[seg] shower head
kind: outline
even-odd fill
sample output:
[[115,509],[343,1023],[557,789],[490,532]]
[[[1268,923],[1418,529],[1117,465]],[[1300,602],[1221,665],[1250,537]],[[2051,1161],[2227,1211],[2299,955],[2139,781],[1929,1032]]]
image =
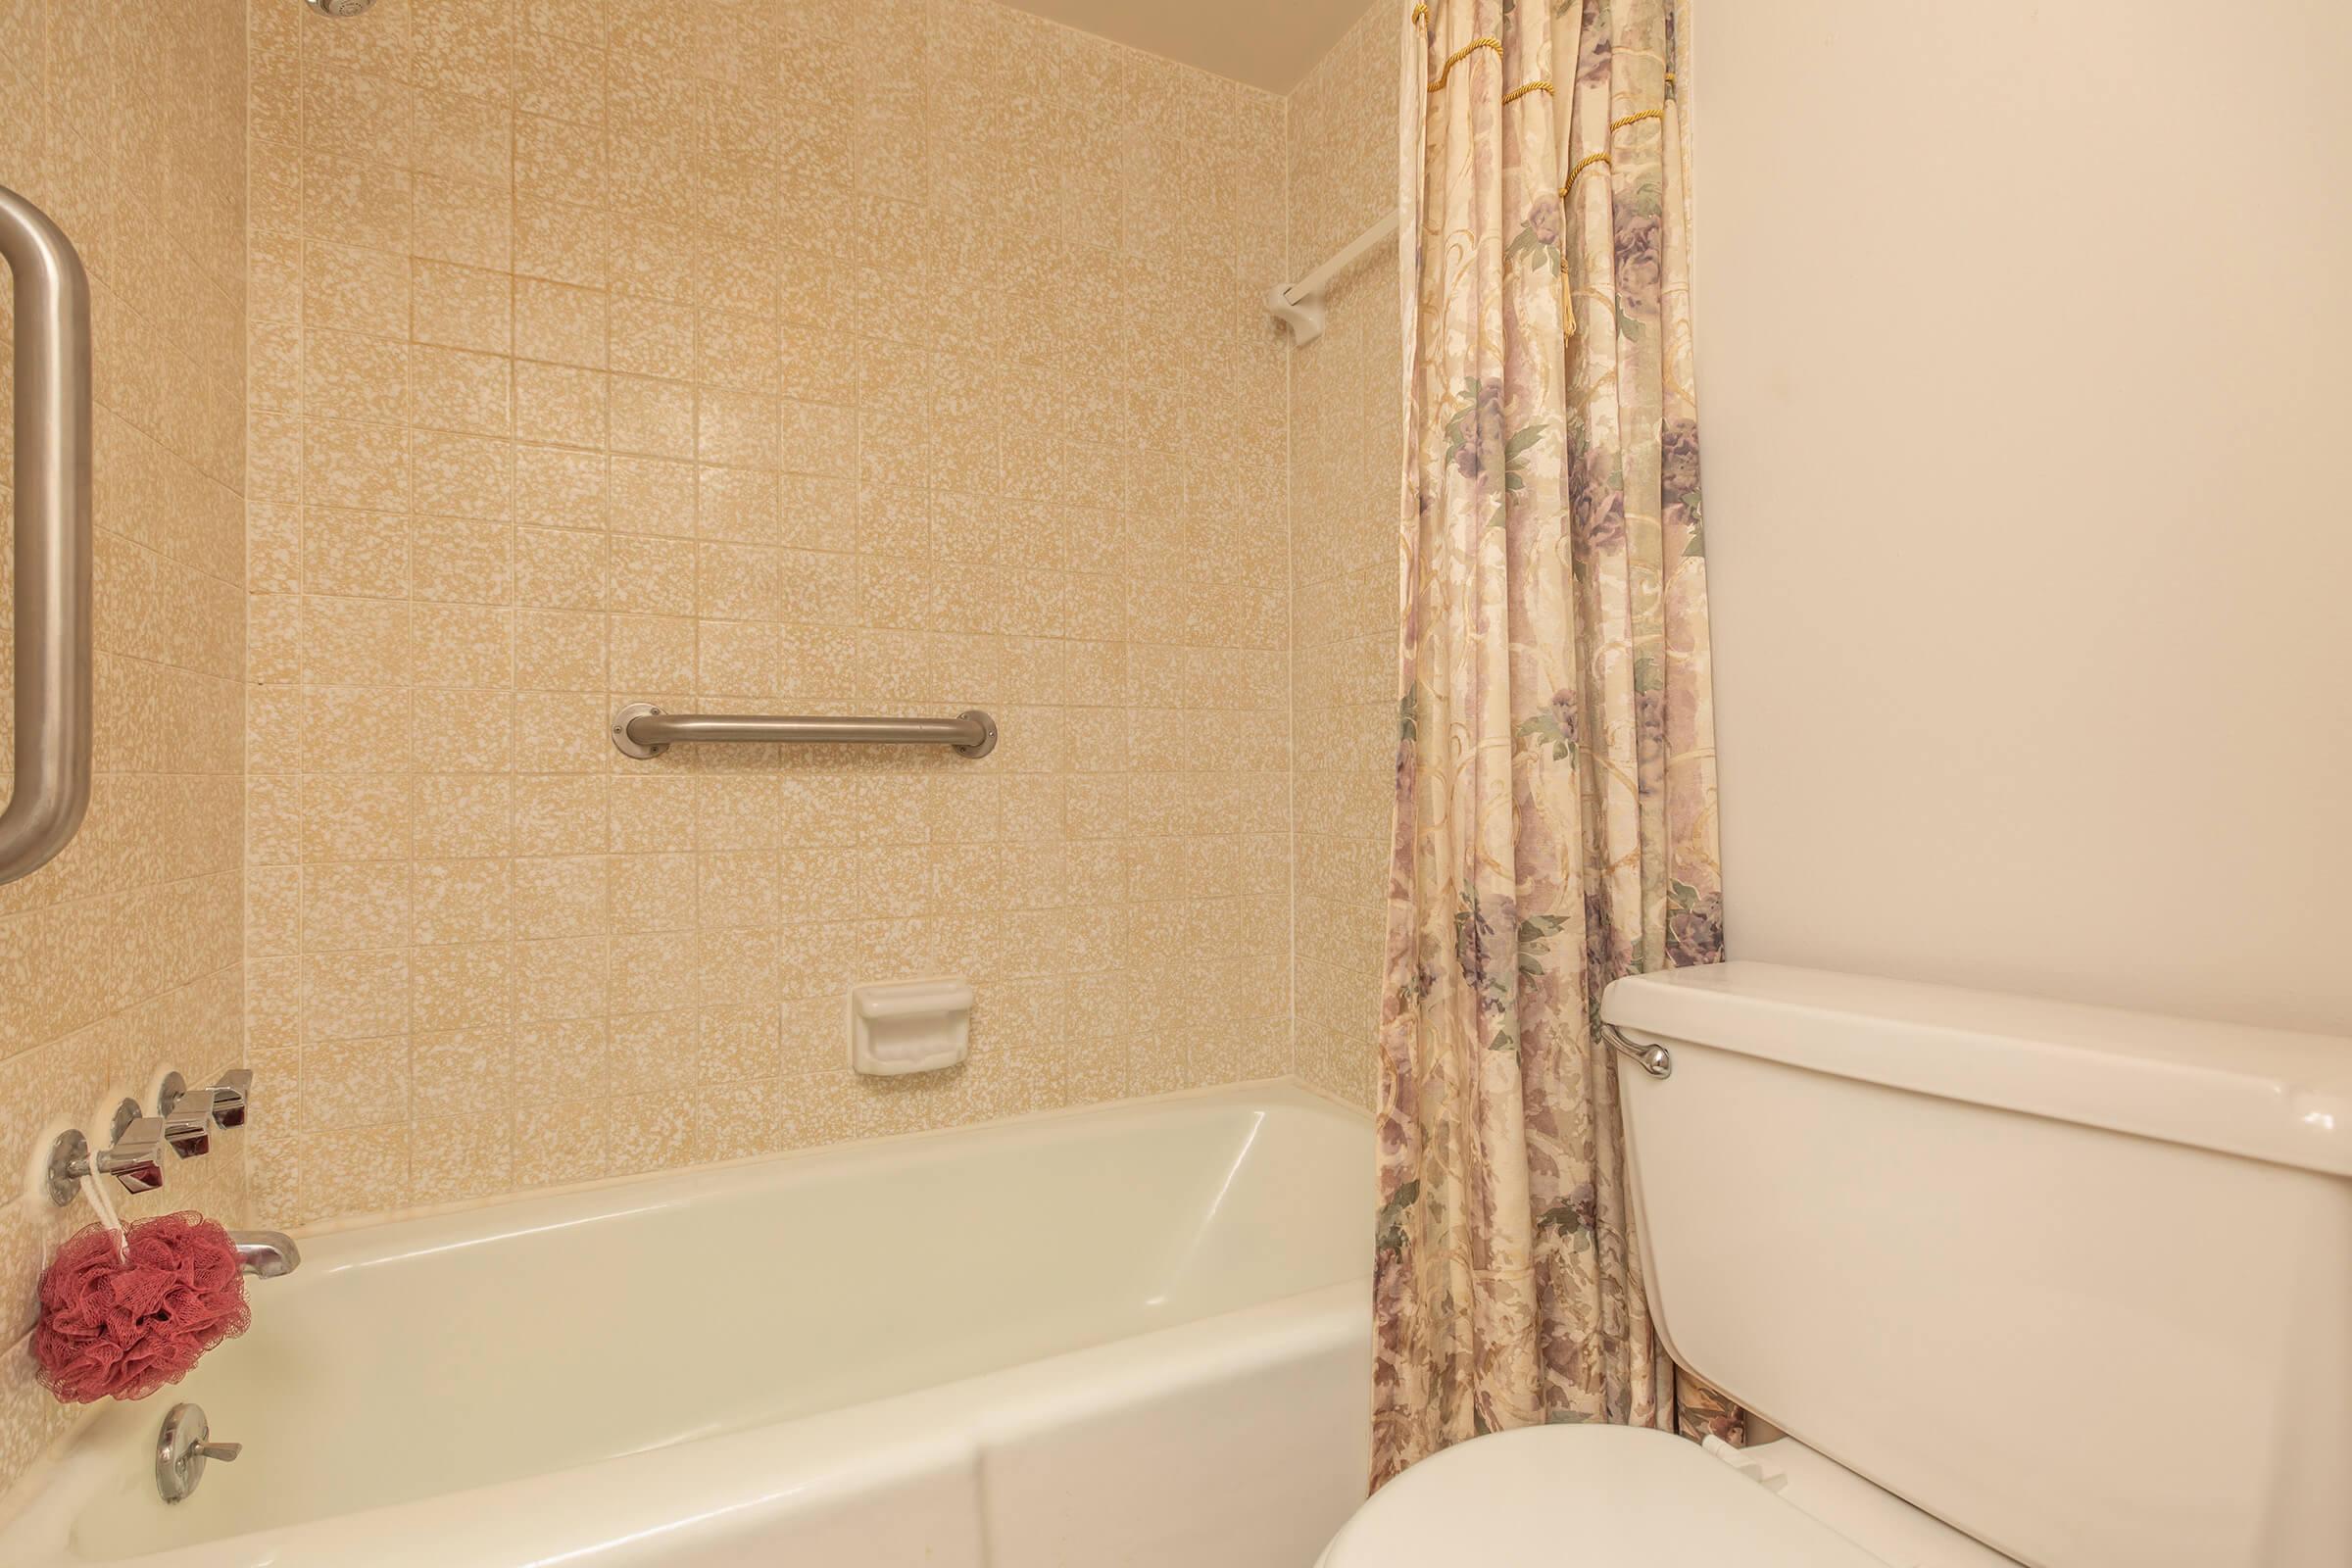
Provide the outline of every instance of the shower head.
[[368,10],[374,0],[308,0],[308,4],[316,11],[328,17],[341,18],[356,16]]

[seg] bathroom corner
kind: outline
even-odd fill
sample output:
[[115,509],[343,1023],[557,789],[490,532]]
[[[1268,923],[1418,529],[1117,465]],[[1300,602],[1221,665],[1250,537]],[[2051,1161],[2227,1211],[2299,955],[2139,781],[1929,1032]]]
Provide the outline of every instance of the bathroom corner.
[[[1291,956],[1294,1069],[1302,1080],[1352,1104],[1372,1105],[1377,1002],[1385,951],[1396,710],[1396,516],[1400,492],[1397,279],[1395,242],[1384,240],[1332,282],[1322,334],[1290,351],[1290,403],[1294,925]],[[1288,278],[1301,277],[1395,212],[1396,183],[1396,43],[1391,6],[1370,6],[1288,95]]]

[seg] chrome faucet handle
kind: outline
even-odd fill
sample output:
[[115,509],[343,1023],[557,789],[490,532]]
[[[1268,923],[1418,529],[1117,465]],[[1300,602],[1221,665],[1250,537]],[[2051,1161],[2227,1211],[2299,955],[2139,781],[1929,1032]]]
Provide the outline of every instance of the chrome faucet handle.
[[251,1069],[236,1068],[225,1071],[212,1084],[197,1092],[208,1097],[211,1114],[216,1124],[224,1129],[242,1127],[246,1120],[254,1078]]
[[165,1184],[161,1159],[165,1139],[165,1123],[162,1117],[144,1116],[135,1119],[122,1131],[111,1148],[95,1156],[95,1168],[102,1173],[114,1176],[126,1193],[136,1194],[157,1190]]
[[238,1068],[225,1071],[213,1083],[192,1090],[178,1072],[168,1073],[158,1094],[158,1109],[168,1117],[182,1109],[193,1115],[201,1115],[223,1129],[243,1126],[251,1095],[254,1074],[250,1069]]
[[95,1174],[112,1176],[127,1194],[136,1195],[159,1189],[165,1183],[161,1155],[164,1140],[164,1118],[135,1116],[121,1122],[112,1147],[95,1153],[77,1129],[61,1134],[53,1146],[47,1180],[48,1195],[60,1207],[72,1201],[75,1184],[84,1176]]
[[165,1140],[181,1158],[199,1157],[209,1152],[212,1112],[209,1101],[190,1094],[180,1073],[172,1072],[167,1075],[158,1094],[158,1110],[165,1124]]

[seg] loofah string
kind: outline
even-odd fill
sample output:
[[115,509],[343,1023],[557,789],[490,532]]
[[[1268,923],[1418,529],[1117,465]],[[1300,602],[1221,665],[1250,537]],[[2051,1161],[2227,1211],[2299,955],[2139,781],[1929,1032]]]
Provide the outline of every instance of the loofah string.
[[95,1173],[86,1173],[78,1179],[82,1193],[99,1217],[99,1221],[112,1238],[118,1263],[126,1266],[129,1260],[128,1239],[124,1226]]

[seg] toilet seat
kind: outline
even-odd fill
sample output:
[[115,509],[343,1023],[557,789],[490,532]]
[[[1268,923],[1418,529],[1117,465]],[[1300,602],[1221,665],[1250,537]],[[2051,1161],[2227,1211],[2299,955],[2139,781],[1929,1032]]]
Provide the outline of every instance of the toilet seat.
[[1663,1432],[1598,1425],[1557,1425],[1487,1436],[1456,1446],[1412,1466],[1369,1499],[1331,1542],[1319,1568],[1428,1568],[1433,1562],[1471,1568],[1619,1568],[1632,1562],[1654,1568],[1888,1568],[1888,1563],[1691,1443]]

